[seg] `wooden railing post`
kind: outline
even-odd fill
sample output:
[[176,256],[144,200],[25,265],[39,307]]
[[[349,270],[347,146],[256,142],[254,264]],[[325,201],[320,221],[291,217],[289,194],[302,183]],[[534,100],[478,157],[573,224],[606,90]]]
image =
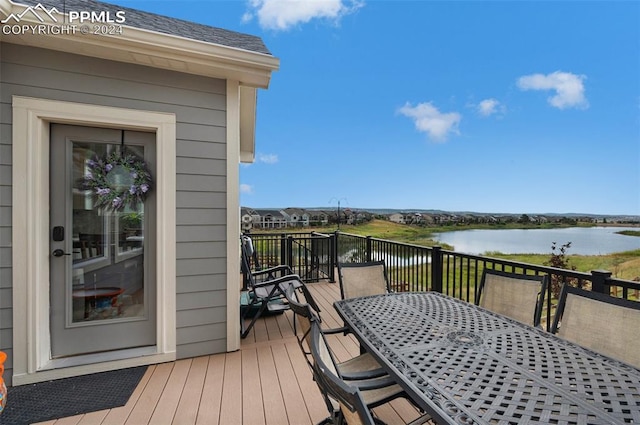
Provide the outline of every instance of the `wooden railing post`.
[[432,253],[431,262],[432,267],[431,270],[431,290],[442,293],[442,285],[443,281],[442,268],[442,252],[440,246],[433,246],[431,253]]
[[607,284],[607,280],[612,277],[612,272],[604,270],[591,270],[592,278],[592,291],[605,294],[610,295],[610,285]]

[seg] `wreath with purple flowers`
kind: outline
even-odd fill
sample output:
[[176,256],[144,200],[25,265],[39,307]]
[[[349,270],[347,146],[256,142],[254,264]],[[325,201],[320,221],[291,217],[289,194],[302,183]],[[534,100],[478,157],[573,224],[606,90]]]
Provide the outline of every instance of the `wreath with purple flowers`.
[[113,152],[102,158],[97,157],[88,161],[88,170],[84,177],[83,188],[92,192],[95,207],[109,211],[118,212],[124,210],[127,206],[134,210],[143,202],[153,187],[152,177],[144,160],[137,156],[129,153],[122,154],[118,152]]

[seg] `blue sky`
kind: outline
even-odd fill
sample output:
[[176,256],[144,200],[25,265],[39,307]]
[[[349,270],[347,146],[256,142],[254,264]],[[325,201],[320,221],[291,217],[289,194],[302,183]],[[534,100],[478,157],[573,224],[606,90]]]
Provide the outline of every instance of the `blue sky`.
[[241,205],[253,207],[326,207],[383,208],[522,213],[583,213],[640,215],[640,1],[430,1],[316,0],[186,1],[112,0],[112,3],[260,36],[281,63],[268,90],[259,92],[255,163],[240,166]]

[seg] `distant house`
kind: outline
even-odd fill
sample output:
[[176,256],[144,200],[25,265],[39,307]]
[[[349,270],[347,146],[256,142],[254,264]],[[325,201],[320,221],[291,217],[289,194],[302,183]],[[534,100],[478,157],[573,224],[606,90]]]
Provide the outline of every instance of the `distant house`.
[[328,224],[329,220],[329,213],[325,211],[312,210],[308,211],[309,215],[309,221],[310,225],[315,226],[324,226]]
[[282,213],[287,220],[290,227],[308,227],[310,224],[310,214],[303,209],[299,208],[287,208],[282,211]]
[[250,208],[242,207],[241,210],[241,228],[242,232],[247,232],[252,230],[254,226],[254,222],[257,223],[260,221],[260,217],[258,213],[254,210]]
[[422,224],[423,220],[422,214],[418,213],[408,212],[402,212],[400,213],[393,213],[389,215],[389,220],[396,223],[403,224]]
[[258,220],[253,222],[254,228],[267,229],[279,229],[288,227],[288,222],[287,218],[282,211],[273,209],[255,209],[256,215],[257,213]]
[[404,213],[393,213],[389,215],[389,220],[392,222],[401,224],[405,224],[406,222]]
[[435,220],[432,214],[428,214],[424,213],[422,215],[422,223],[429,225],[435,223]]
[[[90,0],[0,0],[0,93],[0,259],[0,350],[10,353],[3,376],[10,386],[236,350],[240,347],[239,207],[239,161],[252,162],[255,153],[254,138],[258,89],[266,89],[279,63],[258,37]],[[101,197],[129,189],[148,197],[117,212],[99,207],[82,181],[114,171],[110,187],[100,189]],[[101,25],[117,32],[112,35],[76,34],[64,29],[71,11],[118,17],[119,22]],[[139,175],[118,162],[110,168],[95,165],[107,160],[130,157],[151,170],[152,179],[136,184]],[[28,27],[59,29],[31,33]],[[281,215],[273,216],[270,222],[279,227]],[[118,207],[120,197],[108,201]]]

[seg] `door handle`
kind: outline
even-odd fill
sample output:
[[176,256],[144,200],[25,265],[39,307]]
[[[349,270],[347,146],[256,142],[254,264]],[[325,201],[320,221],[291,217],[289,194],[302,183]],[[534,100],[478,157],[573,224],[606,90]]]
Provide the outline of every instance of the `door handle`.
[[66,255],[71,255],[70,253],[66,253],[61,249],[57,249],[53,251],[52,254],[55,257],[60,257]]

